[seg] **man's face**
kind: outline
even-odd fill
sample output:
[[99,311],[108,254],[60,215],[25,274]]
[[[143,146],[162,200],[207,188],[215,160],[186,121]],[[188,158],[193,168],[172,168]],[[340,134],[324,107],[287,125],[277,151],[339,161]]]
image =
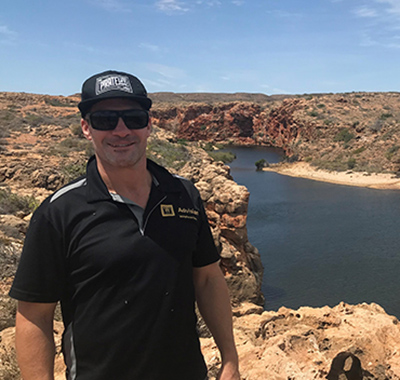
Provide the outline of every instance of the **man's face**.
[[[127,128],[121,117],[115,129],[108,131],[97,130],[92,127],[87,120],[82,119],[81,124],[84,136],[93,143],[96,156],[104,168],[125,168],[134,167],[146,160],[146,152],[147,140],[151,131],[151,121],[145,128],[132,130]],[[111,99],[101,101],[93,105],[90,112],[102,110],[114,110],[118,111],[136,109],[142,109],[139,104],[133,101],[121,98]]]

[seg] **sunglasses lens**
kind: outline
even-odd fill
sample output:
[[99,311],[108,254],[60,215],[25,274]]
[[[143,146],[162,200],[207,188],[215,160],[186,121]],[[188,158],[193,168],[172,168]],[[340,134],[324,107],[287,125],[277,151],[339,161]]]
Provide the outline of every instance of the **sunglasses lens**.
[[149,116],[147,111],[143,110],[110,111],[97,111],[92,113],[89,117],[91,125],[94,129],[106,131],[109,130],[113,130],[117,125],[119,119],[121,116],[127,128],[132,129],[141,129],[147,126],[149,121]]
[[93,128],[99,130],[104,130],[102,131],[110,130],[114,129],[117,125],[118,123],[119,115],[114,112],[110,111],[99,111],[92,113],[90,116],[90,122]]
[[132,129],[141,129],[147,126],[149,121],[147,112],[143,110],[130,110],[132,111],[127,111],[123,112],[122,117],[127,128]]

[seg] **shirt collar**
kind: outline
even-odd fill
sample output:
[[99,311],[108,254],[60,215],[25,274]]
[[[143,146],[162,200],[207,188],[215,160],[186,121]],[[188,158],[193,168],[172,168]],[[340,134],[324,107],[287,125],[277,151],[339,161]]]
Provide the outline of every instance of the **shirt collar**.
[[[113,200],[103,180],[102,179],[98,170],[95,156],[92,156],[88,161],[86,173],[87,173],[87,198],[89,203],[104,200]],[[182,190],[179,179],[171,174],[166,169],[147,158],[147,168],[153,176],[153,183],[157,188],[159,190],[166,193],[175,192],[179,192]]]

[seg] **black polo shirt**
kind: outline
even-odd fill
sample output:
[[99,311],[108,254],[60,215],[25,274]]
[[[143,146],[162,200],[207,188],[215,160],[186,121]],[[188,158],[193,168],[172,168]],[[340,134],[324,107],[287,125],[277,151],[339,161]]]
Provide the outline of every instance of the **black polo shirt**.
[[88,163],[86,176],[67,185],[45,200],[32,217],[20,262],[10,294],[14,298],[30,302],[61,302],[64,323],[63,350],[67,366],[67,379],[84,380],[166,380],[170,379],[203,380],[206,375],[206,369],[195,328],[193,268],[208,265],[219,260],[201,200],[196,189],[189,181],[172,175],[163,168],[148,159],[148,168],[154,179],[141,225],[127,204],[113,200],[97,170],[96,160],[92,158]]

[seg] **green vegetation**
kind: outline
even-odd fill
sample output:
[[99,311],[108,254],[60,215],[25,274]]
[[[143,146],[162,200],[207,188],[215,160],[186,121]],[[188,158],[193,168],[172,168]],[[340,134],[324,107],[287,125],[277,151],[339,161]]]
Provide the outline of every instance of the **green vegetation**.
[[385,120],[391,117],[392,117],[394,116],[390,113],[384,113],[382,114],[381,114],[380,118],[381,120]]
[[269,166],[268,162],[264,159],[261,159],[255,162],[256,170],[261,172],[264,167],[268,167]]
[[214,150],[214,146],[212,142],[208,142],[201,146],[202,148],[203,149],[207,152],[212,152]]
[[350,141],[355,137],[354,134],[350,132],[348,128],[345,128],[338,132],[334,138],[335,143],[336,142],[343,141],[344,143],[348,143]]
[[69,99],[65,99],[49,98],[50,99],[45,99],[45,103],[48,105],[56,107],[76,107],[76,104],[69,101]]
[[379,119],[369,125],[369,127],[373,133],[374,131],[375,133],[380,131],[384,125],[384,123],[383,119]]
[[353,169],[356,165],[356,159],[353,157],[352,157],[348,159],[347,164],[348,169]]
[[361,153],[366,150],[366,147],[364,146],[361,147],[353,151],[354,155],[355,153],[356,155]]
[[394,145],[386,151],[385,156],[387,159],[387,160],[391,161],[394,155],[400,148],[400,146],[396,145]]
[[50,155],[55,155],[63,157],[68,157],[71,153],[85,151],[87,158],[94,154],[94,151],[91,142],[83,138],[72,137],[68,137],[61,141],[57,144],[49,148],[45,151],[43,151],[43,154]]
[[209,151],[208,154],[216,161],[221,161],[224,163],[229,163],[233,161],[236,157],[237,156],[233,153],[228,151],[229,152],[221,151]]
[[186,146],[188,144],[188,140],[183,138],[178,138],[177,141],[178,144]]
[[177,170],[181,169],[190,158],[190,154],[188,150],[185,145],[179,144],[175,144],[168,141],[156,139],[152,139],[151,141],[149,140],[147,148],[147,155],[148,157],[161,165]]
[[319,159],[318,160],[314,160],[312,164],[316,166],[319,169],[330,171],[344,171],[348,170],[348,166],[346,161],[344,161],[337,159],[333,161],[329,160],[325,160]]
[[0,214],[16,214],[21,212],[25,215],[27,215],[34,211],[38,206],[39,204],[35,198],[31,196],[21,196],[11,192],[11,190],[7,188],[0,188]]
[[308,115],[312,117],[318,117],[319,115],[317,111],[314,110],[308,113]]
[[81,126],[79,123],[72,123],[74,124],[70,124],[69,127],[73,135],[76,136],[80,138],[84,138]]
[[86,172],[86,161],[79,163],[69,164],[62,166],[61,166],[60,170],[64,177],[66,182],[69,182],[85,174]]

